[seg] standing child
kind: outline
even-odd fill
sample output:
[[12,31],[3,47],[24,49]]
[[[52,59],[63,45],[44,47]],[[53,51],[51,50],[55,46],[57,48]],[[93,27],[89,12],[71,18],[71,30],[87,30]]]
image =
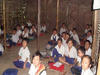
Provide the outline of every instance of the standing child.
[[15,61],[14,60],[14,64],[16,67],[25,69],[26,67],[29,68],[30,66],[30,52],[27,46],[27,41],[25,40],[23,40],[22,45],[24,47],[21,47],[18,55],[19,55]]
[[78,50],[78,54],[77,58],[75,62],[75,64],[76,65],[72,66],[71,71],[73,75],[81,75],[82,68],[81,65],[81,60],[84,55],[85,55],[85,51],[84,47],[80,47]]
[[82,62],[82,71],[81,75],[94,75],[90,68],[91,66],[91,64],[92,60],[90,56],[86,55],[84,57],[83,55]]
[[29,75],[46,75],[45,67],[42,63],[41,65],[40,56],[37,52],[34,56],[33,54],[32,63],[29,71]]
[[85,43],[85,55],[87,55],[91,56],[91,50],[92,50],[90,46],[91,46],[91,44],[89,40],[86,40]]

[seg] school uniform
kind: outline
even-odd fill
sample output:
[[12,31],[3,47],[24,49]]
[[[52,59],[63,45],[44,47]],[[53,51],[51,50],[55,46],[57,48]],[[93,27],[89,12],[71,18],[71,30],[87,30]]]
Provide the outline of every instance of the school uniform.
[[78,35],[76,34],[72,34],[73,39],[77,42],[78,45],[80,45],[80,41]]
[[[35,64],[31,64],[31,66],[29,70],[29,75],[36,75],[37,71],[38,73],[38,75],[46,75],[45,67],[42,65],[44,67],[38,68],[37,68],[33,65]],[[41,65],[40,64],[40,66],[41,66]],[[39,69],[40,69],[40,70],[39,71]]]
[[17,33],[16,34],[20,37],[22,33],[22,31],[21,30],[17,30]]
[[67,41],[63,38],[62,39],[62,43],[65,47],[67,45]]
[[70,64],[74,64],[74,59],[78,58],[77,57],[77,51],[75,47],[73,45],[72,47],[69,51],[69,49],[67,45],[66,47],[65,50],[66,48],[65,52],[65,56],[66,62],[68,62]]
[[65,48],[62,44],[60,48],[59,47],[57,44],[52,53],[52,57],[53,57],[55,62],[59,61],[59,57],[60,57],[64,56],[65,50]]
[[12,39],[10,39],[7,41],[10,46],[15,45],[17,44],[19,40],[19,36],[17,34],[13,34],[11,38]]
[[28,27],[31,27],[32,25],[32,23],[31,22],[27,22]]
[[0,44],[0,56],[3,54],[4,50],[4,49],[1,43]]
[[91,44],[92,42],[92,36],[90,36],[86,38],[88,39],[86,40],[89,40]]
[[57,41],[59,37],[57,34],[53,35],[52,33],[51,39],[52,40],[47,43],[50,45],[53,45],[53,42],[52,41],[56,42],[55,43],[54,45],[58,44],[57,43]]
[[81,75],[94,75],[90,68],[86,69],[88,70],[82,70],[82,71]]
[[41,32],[46,32],[46,26],[41,26]]
[[66,32],[66,28],[62,28],[61,26],[60,31],[60,35],[64,32]]
[[90,47],[89,49],[85,51],[85,55],[87,55],[91,56],[91,53],[92,49]]
[[19,52],[18,55],[21,56],[21,60],[20,58],[19,60],[14,62],[14,65],[19,68],[23,68],[24,63],[28,57],[28,60],[26,64],[26,67],[29,68],[30,66],[30,52],[27,46],[26,48],[21,47]]

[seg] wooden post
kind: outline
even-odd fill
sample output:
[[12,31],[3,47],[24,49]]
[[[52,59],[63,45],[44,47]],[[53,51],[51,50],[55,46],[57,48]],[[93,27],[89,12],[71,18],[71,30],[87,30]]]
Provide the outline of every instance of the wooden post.
[[99,56],[98,64],[97,75],[100,75],[100,54]]
[[5,0],[3,0],[3,20],[4,32],[4,45],[6,51],[6,12],[5,7],[6,9],[5,4]]
[[59,0],[57,0],[57,11],[56,22],[56,28],[58,31],[58,27],[59,19]]
[[40,3],[41,5],[41,0],[38,0],[38,31],[37,35],[38,33],[37,45],[37,50],[41,49],[40,48],[39,41],[40,29],[40,16],[41,10]]
[[97,11],[94,11],[94,31],[93,40],[92,53],[92,59],[95,60],[95,56],[96,46],[97,41],[96,43],[97,33]]

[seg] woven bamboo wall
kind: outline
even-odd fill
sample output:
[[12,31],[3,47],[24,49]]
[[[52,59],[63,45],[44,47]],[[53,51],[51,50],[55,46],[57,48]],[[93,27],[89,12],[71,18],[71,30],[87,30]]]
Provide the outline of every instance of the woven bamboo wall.
[[[59,16],[59,25],[62,25],[60,24],[64,22],[67,24],[65,25],[69,27],[69,28],[73,27],[77,27],[77,28],[79,31],[80,33],[80,31],[83,32],[86,24],[91,24],[92,22],[92,14],[91,10],[92,0],[86,0],[88,1],[80,0],[60,0]],[[37,22],[37,4],[38,0],[6,0],[6,19],[7,25],[13,25],[17,23],[20,23],[24,21],[23,16],[19,17],[18,16],[19,8],[20,10],[23,6],[23,4],[25,4],[25,8],[26,7],[24,15],[25,15],[25,19],[31,19],[34,24],[38,23]],[[50,29],[55,27],[56,23],[56,12],[57,4],[57,0],[41,0],[41,24],[44,23],[48,24],[50,28]]]

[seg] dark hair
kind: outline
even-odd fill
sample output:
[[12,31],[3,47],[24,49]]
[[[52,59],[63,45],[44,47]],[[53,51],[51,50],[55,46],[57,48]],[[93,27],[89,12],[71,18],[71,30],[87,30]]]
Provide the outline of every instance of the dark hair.
[[15,29],[14,27],[13,31],[17,31],[16,27]]
[[62,43],[62,38],[58,38],[57,42],[58,41],[61,41]]
[[65,34],[69,35],[70,38],[70,34],[68,33]]
[[56,27],[55,29],[54,27],[53,31],[57,31]]
[[78,49],[78,52],[80,50],[84,55],[85,53],[85,48],[82,46],[81,45]]
[[85,43],[88,42],[91,46],[91,44],[89,40],[86,40]]
[[66,34],[66,32],[61,33],[64,34]]
[[38,51],[32,56],[32,60],[35,56],[39,56],[41,58],[42,55],[41,55],[39,51]]
[[68,43],[69,41],[73,41],[71,42],[74,43],[73,40],[73,39],[69,38],[67,42]]
[[82,58],[82,62],[84,58],[88,58],[91,66],[92,64],[93,66],[92,58],[88,55],[84,55]]
[[92,30],[90,30],[89,29],[88,34],[89,32],[92,33]]
[[77,31],[77,29],[75,28],[73,28],[73,31]]
[[25,38],[21,41],[23,42],[24,41],[28,43],[27,39]]

